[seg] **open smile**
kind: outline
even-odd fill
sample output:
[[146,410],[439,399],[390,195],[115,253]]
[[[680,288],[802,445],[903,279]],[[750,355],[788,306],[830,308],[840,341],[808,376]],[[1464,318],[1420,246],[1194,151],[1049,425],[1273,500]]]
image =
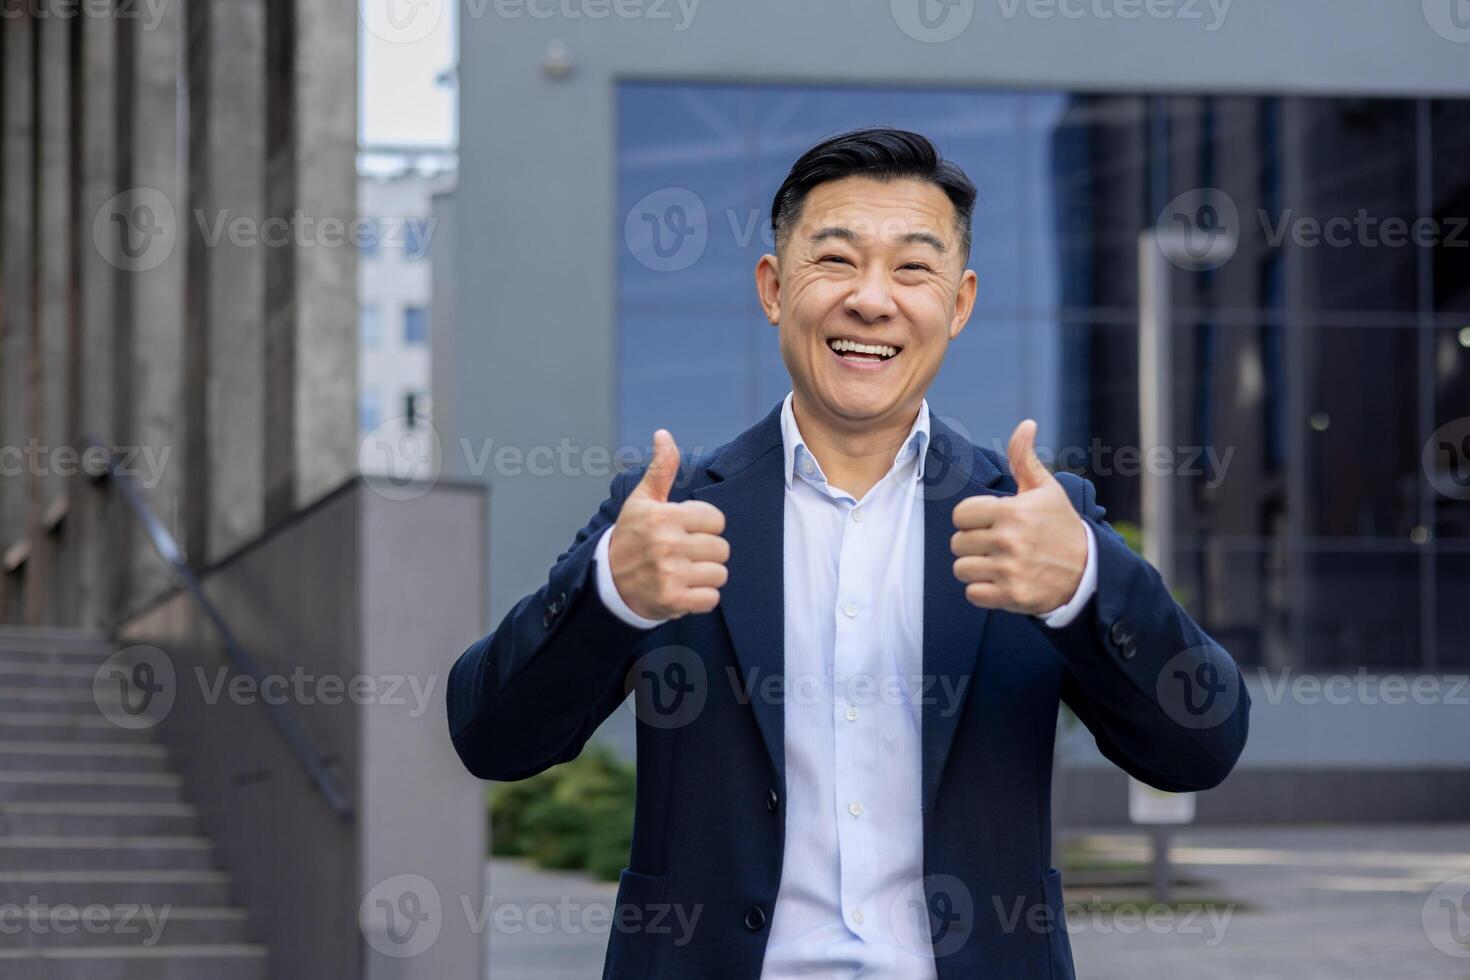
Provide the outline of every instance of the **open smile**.
[[872,370],[890,361],[899,355],[902,348],[894,345],[867,343],[845,338],[832,338],[826,343],[834,355],[846,365],[855,368]]

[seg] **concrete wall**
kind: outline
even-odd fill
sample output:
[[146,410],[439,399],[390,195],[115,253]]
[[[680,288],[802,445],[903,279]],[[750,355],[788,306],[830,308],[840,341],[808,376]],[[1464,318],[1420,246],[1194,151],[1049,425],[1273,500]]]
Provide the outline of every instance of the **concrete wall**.
[[[174,595],[125,625],[123,639],[164,650],[175,672],[177,699],[159,729],[186,779],[205,830],[219,842],[221,864],[235,873],[238,895],[272,955],[272,977],[442,978],[481,975],[481,942],[463,912],[462,900],[478,910],[482,888],[478,856],[485,853],[485,810],[481,784],[463,772],[442,726],[444,685],[455,654],[483,634],[483,494],[472,488],[443,486],[408,499],[388,499],[357,480],[207,571],[205,590],[267,675],[284,680],[285,707],[305,728],[356,808],[354,822],[344,822],[325,804],[249,684],[241,697],[229,693],[239,680],[216,634],[189,595]],[[438,936],[411,956],[384,955],[381,935],[366,941],[358,910],[405,874],[426,879],[439,896]],[[355,683],[366,696],[346,697]]]

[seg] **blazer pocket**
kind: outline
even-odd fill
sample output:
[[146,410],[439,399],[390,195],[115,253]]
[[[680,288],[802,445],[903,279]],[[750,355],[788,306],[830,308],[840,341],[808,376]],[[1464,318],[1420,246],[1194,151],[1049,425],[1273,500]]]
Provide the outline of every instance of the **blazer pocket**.
[[1049,948],[1052,980],[1075,980],[1075,967],[1071,951],[1067,925],[1061,872],[1053,868],[1043,874],[1041,880],[1044,897],[1050,912]]
[[664,900],[667,884],[667,877],[642,874],[625,868],[620,872],[619,885],[613,911],[603,977],[607,980],[639,980],[652,974],[655,950],[660,937],[649,930],[651,925],[660,926],[670,918]]

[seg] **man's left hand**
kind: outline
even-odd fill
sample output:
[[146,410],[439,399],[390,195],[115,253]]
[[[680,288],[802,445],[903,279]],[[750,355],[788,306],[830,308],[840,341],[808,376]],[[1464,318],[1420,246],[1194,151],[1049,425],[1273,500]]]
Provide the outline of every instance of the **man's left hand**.
[[1062,486],[1035,454],[1036,423],[1028,418],[1015,427],[1008,446],[1008,461],[1018,489],[1014,496],[975,495],[960,502],[952,512],[956,531],[950,543],[956,558],[953,568],[956,578],[965,585],[965,596],[973,605],[1039,616],[1067,604],[1078,591],[1086,565],[1088,550],[1086,528]]

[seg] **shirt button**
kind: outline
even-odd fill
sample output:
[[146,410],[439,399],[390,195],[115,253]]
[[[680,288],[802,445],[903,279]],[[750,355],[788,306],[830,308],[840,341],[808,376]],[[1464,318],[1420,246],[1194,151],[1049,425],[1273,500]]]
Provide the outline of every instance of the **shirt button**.
[[848,603],[844,609],[844,614],[850,618],[856,617],[858,612],[858,608],[856,604],[852,603]]
[[803,459],[802,466],[803,472],[810,474],[814,471],[814,463],[809,459]]
[[845,711],[845,717],[849,722],[856,721],[859,716],[859,712],[857,708],[852,706],[848,706]]
[[852,816],[857,817],[861,816],[863,809],[860,802],[855,801],[849,804],[848,809]]
[[861,909],[854,909],[851,916],[854,923],[860,925],[864,923],[864,915]]
[[863,519],[863,513],[861,508],[854,508],[852,512],[852,517],[854,521],[860,523]]

